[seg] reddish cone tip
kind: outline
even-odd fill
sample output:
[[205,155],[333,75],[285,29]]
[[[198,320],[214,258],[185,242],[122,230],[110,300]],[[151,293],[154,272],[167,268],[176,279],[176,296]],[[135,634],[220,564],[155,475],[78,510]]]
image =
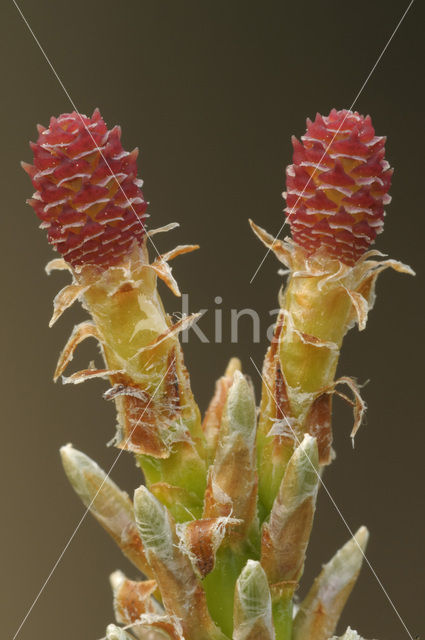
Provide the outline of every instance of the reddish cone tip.
[[120,141],[121,131],[119,127],[108,130],[97,108],[91,118],[77,113],[63,114],[51,120],[48,129],[38,126],[39,136],[37,142],[30,144],[34,154],[34,166],[23,164],[24,168],[30,176],[36,192],[29,202],[42,222],[41,228],[47,229],[49,241],[73,267],[89,264],[106,268],[120,262],[130,250],[134,241],[140,243],[145,233],[144,224],[146,205],[141,189],[142,181],[137,179],[137,148],[131,152],[124,151]]
[[294,241],[307,250],[309,256],[322,247],[331,258],[336,258],[348,265],[353,265],[369,247],[383,228],[384,206],[392,200],[388,194],[393,171],[385,159],[385,138],[376,136],[370,117],[346,110],[337,111],[333,109],[327,118],[317,114],[315,121],[307,120],[307,131],[300,141],[293,137],[293,164],[287,167],[286,213]]

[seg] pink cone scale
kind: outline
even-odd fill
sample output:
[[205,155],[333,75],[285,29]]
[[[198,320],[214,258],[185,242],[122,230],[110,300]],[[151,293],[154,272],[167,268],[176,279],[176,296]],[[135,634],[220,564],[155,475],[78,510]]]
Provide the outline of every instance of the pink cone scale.
[[330,257],[351,266],[367,251],[379,233],[383,231],[384,207],[392,200],[388,194],[393,170],[385,159],[385,137],[376,136],[370,116],[365,117],[355,112],[333,109],[327,117],[317,114],[315,121],[307,120],[307,131],[300,141],[293,136],[293,164],[288,166],[286,172],[287,191],[284,195],[287,205],[285,210],[294,241],[312,255],[319,249]]
[[38,126],[39,136],[37,142],[30,145],[34,155],[34,166],[23,163],[23,167],[30,176],[36,191],[29,202],[42,222],[41,228],[47,229],[48,240],[71,266],[97,265],[103,269],[120,263],[136,242],[140,244],[145,234],[144,222],[147,206],[141,190],[142,181],[137,178],[137,148],[130,152],[124,150],[120,142],[121,128],[116,126],[109,131],[97,108],[90,118],[75,112],[61,115],[57,118],[52,117],[48,128]]

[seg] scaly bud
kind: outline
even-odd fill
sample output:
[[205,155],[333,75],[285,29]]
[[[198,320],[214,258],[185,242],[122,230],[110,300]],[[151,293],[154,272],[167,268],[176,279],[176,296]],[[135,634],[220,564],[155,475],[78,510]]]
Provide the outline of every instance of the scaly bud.
[[132,503],[126,492],[120,490],[117,486],[93,460],[68,444],[60,449],[63,466],[68,479],[85,506],[118,544],[122,551],[135,566],[149,577],[151,573],[136,526]]
[[366,527],[361,527],[356,533],[352,539],[347,542],[323,568],[306,597],[300,606],[294,621],[293,640],[327,640],[334,632],[340,616],[359,574],[361,567],[369,535]]
[[272,612],[270,592],[266,575],[259,562],[249,559],[237,581],[235,591],[234,624],[233,640],[274,640],[275,636],[272,619]]
[[183,635],[193,640],[224,640],[224,636],[214,624],[209,614],[204,591],[200,582],[197,577],[187,554],[180,549],[175,523],[168,510],[142,485],[135,491],[134,502],[137,526],[155,579],[161,592],[165,609],[168,615],[177,617],[180,621],[183,631]]
[[294,150],[293,163],[287,169],[286,213],[294,241],[310,254],[319,251],[348,265],[353,265],[375,240],[377,234],[383,231],[384,206],[390,202],[389,190],[393,171],[385,159],[385,138],[376,135],[369,115],[365,117],[355,112],[333,109],[327,117],[317,114],[315,121],[307,120],[307,130],[300,143],[294,136],[293,141]]
[[287,466],[279,491],[272,508],[269,521],[263,524],[261,550],[261,563],[266,572],[270,587],[273,605],[273,616],[276,632],[284,637],[290,636],[292,623],[292,598],[302,574],[306,555],[306,551],[312,527],[319,482],[319,459],[316,439],[306,434],[302,442],[295,450]]
[[313,521],[319,481],[319,464],[318,451],[316,439],[306,434],[302,442],[295,450],[286,468],[279,492],[274,502],[269,520],[263,527],[261,561],[271,584],[286,582],[293,583],[294,591],[303,569],[305,555]]
[[241,361],[237,358],[231,358],[223,376],[217,380],[215,387],[215,392],[206,412],[202,425],[205,435],[208,453],[210,458],[213,459],[215,455],[221,424],[223,413],[229,390],[232,384],[235,371],[241,371]]
[[147,205],[141,190],[142,181],[137,178],[137,148],[130,153],[124,150],[120,142],[121,130],[118,126],[109,131],[97,108],[91,118],[76,112],[61,115],[57,118],[52,117],[48,129],[41,128],[37,143],[30,143],[34,156],[34,165],[22,164],[37,191],[29,202],[42,222],[41,227],[47,230],[48,240],[73,268],[88,264],[106,268],[122,261],[135,242],[140,244],[145,233],[144,222]]
[[[234,586],[238,576],[246,562],[247,552],[251,545],[256,544],[258,535],[257,502],[257,479],[255,442],[256,430],[256,410],[254,393],[251,385],[241,372],[237,370],[233,374],[233,383],[228,393],[227,400],[223,410],[215,459],[209,469],[208,480],[204,504],[203,518],[237,518],[240,522],[239,526],[228,529],[221,546],[217,552],[214,570],[205,578],[204,583],[211,613],[221,626],[224,632],[230,635],[229,620],[231,620],[233,608]],[[222,597],[218,602],[216,594],[221,593]]]
[[235,529],[234,533],[238,536],[243,536],[255,520],[257,488],[256,460],[255,455],[256,411],[254,394],[251,386],[241,372],[236,370],[233,375],[233,383],[228,393],[228,397],[223,412],[219,439],[214,462],[210,469],[207,491],[206,490],[203,518],[230,517],[243,520],[242,526]]

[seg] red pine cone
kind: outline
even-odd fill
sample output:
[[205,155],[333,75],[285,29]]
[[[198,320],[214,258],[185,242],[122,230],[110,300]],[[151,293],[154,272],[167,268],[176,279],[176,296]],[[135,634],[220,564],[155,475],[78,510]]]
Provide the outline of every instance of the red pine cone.
[[388,191],[390,187],[393,170],[385,159],[385,137],[376,137],[370,116],[363,117],[356,112],[333,109],[327,118],[317,114],[315,121],[307,120],[307,131],[300,141],[293,137],[293,164],[286,167],[287,191],[284,195],[287,203],[286,213],[294,241],[306,249],[310,255],[323,246],[330,257],[338,259],[348,265],[353,265],[375,240],[376,235],[383,231],[384,206],[391,201]]
[[106,268],[120,262],[130,249],[134,241],[140,243],[145,233],[144,224],[146,205],[141,189],[142,181],[138,179],[136,161],[139,152],[135,148],[131,153],[124,151],[120,141],[121,129],[117,126],[109,131],[97,108],[91,118],[74,112],[51,118],[49,128],[38,126],[39,134],[37,142],[30,144],[34,154],[34,166],[23,163],[24,168],[30,176],[33,184],[37,191],[29,202],[42,222],[41,227],[47,229],[48,240],[73,267],[88,264]]

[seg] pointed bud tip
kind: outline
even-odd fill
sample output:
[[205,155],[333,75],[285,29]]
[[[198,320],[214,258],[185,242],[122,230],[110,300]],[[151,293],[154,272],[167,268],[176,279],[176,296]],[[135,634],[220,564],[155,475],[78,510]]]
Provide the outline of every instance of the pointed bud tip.
[[62,446],[59,451],[64,468],[67,474],[72,471],[76,471],[80,472],[83,468],[93,467],[93,469],[98,468],[98,465],[85,454],[77,449],[70,443]]
[[172,533],[169,517],[169,513],[166,507],[142,484],[134,493],[134,510],[138,531],[146,550],[156,553],[161,556],[168,556],[173,546]]
[[335,635],[331,640],[365,640],[354,630],[352,630],[349,626],[343,636],[338,637],[338,639]]
[[229,378],[233,377],[236,371],[241,371],[242,369],[242,364],[239,358],[235,357],[232,357],[229,362],[225,371],[225,377],[229,377]]
[[354,535],[353,539],[354,539],[363,552],[364,552],[367,546],[369,539],[370,535],[368,530],[365,526],[361,526]]
[[113,592],[116,593],[120,588],[126,579],[125,575],[122,571],[118,570],[117,570],[110,574],[109,581]]
[[290,461],[290,465],[298,473],[300,468],[311,477],[311,481],[316,485],[318,481],[319,455],[317,439],[309,434],[306,433],[300,443],[296,448]]
[[238,612],[239,623],[244,623],[263,615],[267,612],[271,611],[271,599],[269,586],[266,574],[260,562],[249,559],[242,570],[237,580],[236,587],[236,608]]
[[237,586],[239,598],[242,605],[246,604],[251,609],[254,605],[254,600],[257,609],[260,610],[264,608],[270,600],[270,594],[268,582],[266,574],[260,562],[250,559],[243,568],[237,580]]
[[61,446],[59,450],[63,466],[68,465],[75,464],[78,458],[79,451],[75,449],[71,443],[67,443],[66,445]]
[[67,454],[69,450],[74,450],[73,444],[72,443],[68,443],[66,444],[61,446],[59,450],[61,454],[62,456],[62,454],[66,455]]
[[360,570],[364,558],[369,536],[369,532],[365,526],[361,526],[351,538],[340,548],[329,562],[325,565],[322,573],[338,584],[346,584],[355,578]]
[[134,492],[134,502],[141,506],[145,502],[152,502],[157,500],[153,495],[147,488],[145,485],[140,485]]
[[317,441],[316,437],[313,436],[307,433],[305,433],[302,442],[301,441],[300,446],[305,450],[311,450],[317,447]]
[[266,575],[262,567],[260,562],[255,560],[249,559],[244,567],[241,572],[239,579],[242,580],[254,580],[258,577],[264,578]]
[[226,414],[230,431],[238,431],[246,435],[253,434],[256,428],[256,410],[254,392],[250,383],[240,370],[236,369],[233,374],[233,382],[229,391],[226,407]]

